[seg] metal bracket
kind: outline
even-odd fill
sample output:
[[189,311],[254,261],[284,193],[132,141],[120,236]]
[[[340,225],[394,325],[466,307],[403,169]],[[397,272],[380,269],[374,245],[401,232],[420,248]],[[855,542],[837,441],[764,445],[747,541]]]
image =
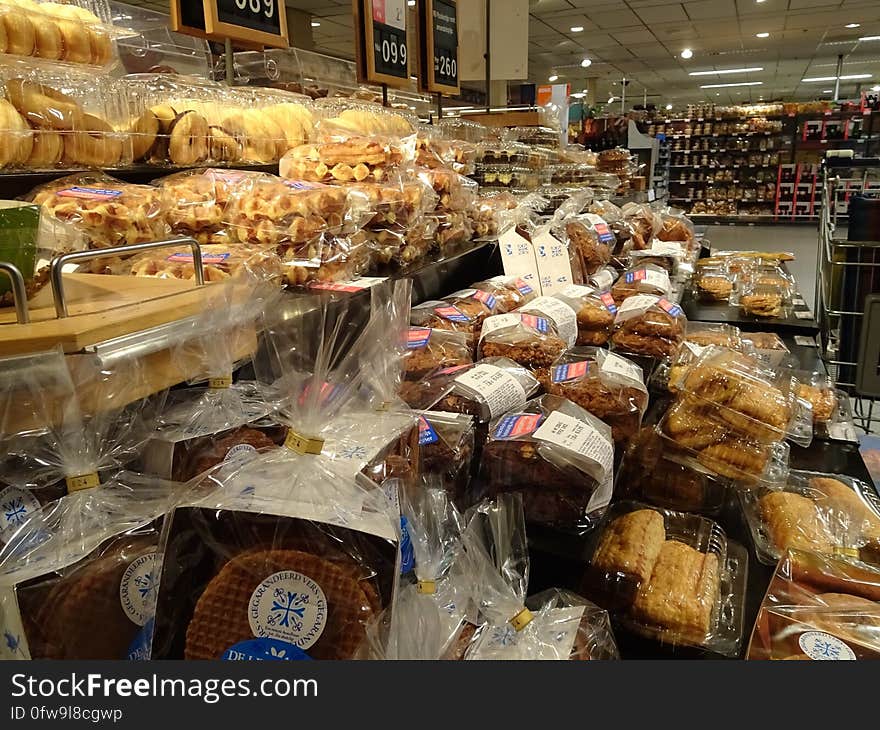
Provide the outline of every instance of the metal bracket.
[[5,274],[9,278],[13,295],[17,321],[20,324],[28,324],[30,320],[27,301],[27,296],[25,282],[21,272],[15,265],[7,262],[0,261],[0,273]]
[[80,251],[61,255],[53,259],[50,264],[50,277],[57,318],[65,318],[70,316],[64,295],[63,286],[63,267],[68,264],[98,259],[113,256],[125,256],[144,251],[161,248],[187,246],[192,250],[194,270],[197,286],[203,286],[205,282],[201,250],[197,241],[192,238],[177,238],[172,239],[134,244],[126,246],[108,248],[91,251]]

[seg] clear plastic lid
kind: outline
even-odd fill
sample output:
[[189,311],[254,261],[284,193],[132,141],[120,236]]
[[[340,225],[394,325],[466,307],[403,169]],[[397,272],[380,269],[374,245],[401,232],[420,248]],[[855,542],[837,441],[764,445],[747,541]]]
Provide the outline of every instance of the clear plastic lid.
[[748,556],[743,548],[730,541],[717,523],[701,516],[651,507],[635,502],[620,502],[610,510],[592,542],[592,555],[585,579],[586,593],[620,617],[627,627],[664,643],[702,647],[726,656],[737,656],[743,632],[743,610]]

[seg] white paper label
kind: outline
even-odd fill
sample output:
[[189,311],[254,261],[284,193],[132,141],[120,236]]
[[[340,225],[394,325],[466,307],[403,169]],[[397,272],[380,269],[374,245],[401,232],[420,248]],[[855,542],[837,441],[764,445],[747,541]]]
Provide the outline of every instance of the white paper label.
[[656,194],[653,188],[647,191],[647,198],[648,202],[654,202],[656,198]]
[[290,643],[301,649],[307,649],[319,639],[326,625],[328,610],[327,600],[319,584],[306,575],[293,571],[280,571],[269,576],[255,589],[249,602],[248,617],[251,630],[254,636],[260,638],[271,638]]
[[0,542],[5,542],[25,523],[32,513],[40,508],[39,502],[30,491],[10,486],[0,490]]
[[794,298],[792,302],[796,305],[806,306],[806,301],[801,298]]
[[568,247],[557,239],[548,231],[543,231],[534,238],[533,244],[538,270],[542,295],[550,295],[558,292],[570,285],[573,281]]
[[670,241],[662,241],[654,239],[652,243],[651,250],[653,252],[662,255],[671,255],[677,258],[682,258],[684,254],[682,245],[680,242]]
[[809,631],[799,635],[798,642],[801,649],[811,660],[855,660],[856,656],[852,649],[845,643],[836,637],[821,631]]
[[814,337],[804,336],[799,335],[794,337],[794,340],[797,345],[807,347],[813,347],[815,348],[819,346]]
[[561,339],[565,340],[570,348],[577,341],[577,315],[574,309],[561,300],[545,296],[541,296],[528,304],[522,311],[542,315],[550,319],[555,325]]
[[483,322],[480,338],[480,342],[489,334],[497,330],[513,327],[521,323],[520,315],[513,313],[504,314],[487,317]]
[[536,292],[540,291],[539,271],[532,244],[517,232],[515,228],[511,228],[500,236],[499,243],[505,276],[521,278]]
[[557,445],[599,465],[605,475],[612,473],[614,448],[612,442],[605,437],[588,423],[558,411],[554,411],[546,418],[544,422],[532,435],[534,439]]
[[570,285],[558,293],[564,297],[572,299],[579,299],[587,297],[595,293],[596,290],[588,286],[574,285]]
[[642,286],[654,289],[658,289],[668,295],[671,289],[671,283],[667,272],[663,271],[659,271],[652,269],[645,269],[645,276]]
[[509,622],[502,625],[486,624],[478,636],[467,657],[472,660],[557,660],[566,661],[570,659],[585,608],[584,606],[572,606],[561,608],[551,608],[537,613],[532,621],[523,631],[517,632]]
[[600,291],[610,289],[615,280],[615,275],[610,269],[602,269],[590,278],[590,282]]
[[524,388],[510,373],[494,365],[482,363],[455,378],[455,382],[470,391],[476,394],[485,402],[488,407],[492,418],[512,410],[521,408],[526,404],[527,400]]
[[810,311],[797,311],[793,313],[797,319],[811,319],[814,317]]
[[130,620],[138,626],[144,626],[155,613],[155,603],[159,578],[160,562],[159,553],[149,553],[139,557],[128,566],[121,580],[119,592],[120,602],[123,610]]
[[626,299],[620,306],[616,315],[615,322],[622,322],[635,317],[640,316],[646,312],[659,301],[658,297],[650,295],[636,295]]
[[643,391],[647,392],[644,382],[644,376],[641,367],[618,355],[607,352],[600,368],[600,372],[616,375],[633,382],[634,385]]

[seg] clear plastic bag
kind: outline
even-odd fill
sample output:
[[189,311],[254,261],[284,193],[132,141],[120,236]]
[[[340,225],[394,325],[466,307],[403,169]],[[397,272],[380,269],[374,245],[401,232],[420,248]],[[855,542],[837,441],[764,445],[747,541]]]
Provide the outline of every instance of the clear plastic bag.
[[501,225],[501,218],[505,212],[512,210],[518,205],[515,195],[505,192],[488,191],[480,194],[475,204],[470,207],[469,214],[476,240],[496,240],[500,233]]
[[328,282],[352,279],[366,270],[370,260],[370,249],[367,245],[367,236],[362,230],[350,235],[338,235],[322,232],[305,242],[280,246],[279,250],[285,283],[294,286],[304,286],[314,282]]
[[91,660],[148,659],[161,560],[160,535],[163,516],[175,501],[175,485],[128,472],[120,472],[99,488],[74,492],[34,512],[0,551],[0,625],[7,639],[0,647],[0,657],[8,659],[50,659]]
[[877,626],[880,621],[880,572],[873,566],[859,565],[827,555],[791,549],[780,559],[758,614],[747,654],[749,660],[856,660],[880,658],[880,633]]
[[538,297],[536,293],[523,279],[515,277],[507,277],[502,275],[494,277],[488,280],[473,284],[472,288],[487,292],[495,298],[495,304],[500,313],[510,313]]
[[544,395],[529,401],[523,409],[502,416],[491,423],[489,439],[483,450],[482,476],[490,496],[510,492],[522,492],[527,520],[576,531],[590,529],[602,515],[610,500],[613,487],[613,444],[610,427],[567,399],[552,395]]
[[702,647],[724,656],[737,656],[742,638],[748,555],[742,547],[729,540],[716,522],[700,516],[645,506],[635,502],[619,502],[609,511],[602,526],[591,540],[591,559],[584,578],[585,593],[620,618],[626,628],[667,644]]
[[405,152],[399,145],[381,138],[351,136],[342,141],[320,141],[295,147],[287,152],[280,161],[279,168],[282,177],[303,181],[335,184],[357,182],[380,183],[392,178],[405,160]]
[[601,420],[611,428],[613,440],[617,443],[627,441],[638,432],[648,404],[648,393],[641,368],[633,362],[600,348],[592,347],[577,347],[568,350],[555,360],[549,371],[550,376],[545,385],[547,392],[570,400]]
[[640,294],[647,294],[659,297],[668,297],[672,291],[672,287],[668,272],[654,264],[645,264],[625,271],[611,288],[612,295],[618,307],[628,298]]
[[[282,268],[280,257],[272,250],[258,245],[230,243],[200,244],[203,274],[206,282],[223,282],[231,279],[258,278],[280,286],[284,272]],[[149,252],[133,256],[125,265],[131,275],[190,281],[195,281],[196,277],[192,251],[187,245],[178,250],[164,250],[160,253]]]
[[463,176],[448,168],[420,169],[417,174],[418,179],[433,190],[437,198],[435,211],[441,213],[447,212],[451,213],[467,211],[476,206],[478,185],[471,179]]
[[399,183],[388,182],[381,184],[360,183],[349,185],[349,189],[363,195],[367,198],[366,208],[373,216],[365,223],[365,227],[374,230],[394,229],[405,230],[418,224],[423,215],[436,208],[438,197],[422,180],[406,180]]
[[554,296],[567,304],[576,312],[577,330],[576,345],[605,345],[611,337],[617,308],[610,293],[606,291],[602,293],[588,286],[571,285]]
[[478,346],[478,351],[481,357],[505,357],[533,371],[550,366],[555,359],[566,347],[566,341],[558,336],[555,326],[544,317],[517,311],[506,314],[493,316],[484,321]]
[[411,316],[411,324],[416,327],[438,329],[463,333],[466,338],[468,346],[473,349],[474,342],[485,314],[485,306],[477,300],[468,300],[474,304],[472,308],[462,309],[443,301],[431,301],[425,302],[412,309]]
[[[70,240],[84,240],[89,248],[97,249],[122,246],[165,239],[168,235],[162,191],[152,186],[126,183],[99,172],[90,172],[71,175],[36,187],[25,198],[40,206],[44,215],[70,226]],[[95,265],[103,266],[107,263],[103,259]]]
[[668,357],[674,352],[681,342],[684,335],[687,321],[680,307],[661,297],[639,294],[628,298],[620,305],[615,317],[614,332],[611,339],[613,349],[623,354],[660,358]]
[[464,506],[467,501],[471,470],[471,462],[474,456],[475,425],[473,417],[465,414],[436,411],[423,411],[418,413],[419,443],[419,472],[424,476],[436,479],[456,505]]

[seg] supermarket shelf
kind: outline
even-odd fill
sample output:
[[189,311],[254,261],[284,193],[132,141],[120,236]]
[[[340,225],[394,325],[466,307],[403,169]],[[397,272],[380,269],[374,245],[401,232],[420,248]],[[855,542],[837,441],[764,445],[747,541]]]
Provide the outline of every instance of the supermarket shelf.
[[803,216],[793,217],[789,215],[777,216],[772,214],[762,215],[745,215],[721,216],[705,213],[686,213],[696,223],[722,225],[808,225],[814,228],[818,222],[818,216]]
[[685,138],[735,138],[759,136],[781,136],[785,133],[780,131],[778,132],[748,132],[744,133],[704,134],[699,135],[693,134],[665,134],[666,139]]
[[[750,204],[775,204],[775,200],[753,200],[741,198],[739,199],[731,199],[735,202]],[[670,197],[670,200],[675,200],[685,202],[709,202],[704,198],[688,198]]]

